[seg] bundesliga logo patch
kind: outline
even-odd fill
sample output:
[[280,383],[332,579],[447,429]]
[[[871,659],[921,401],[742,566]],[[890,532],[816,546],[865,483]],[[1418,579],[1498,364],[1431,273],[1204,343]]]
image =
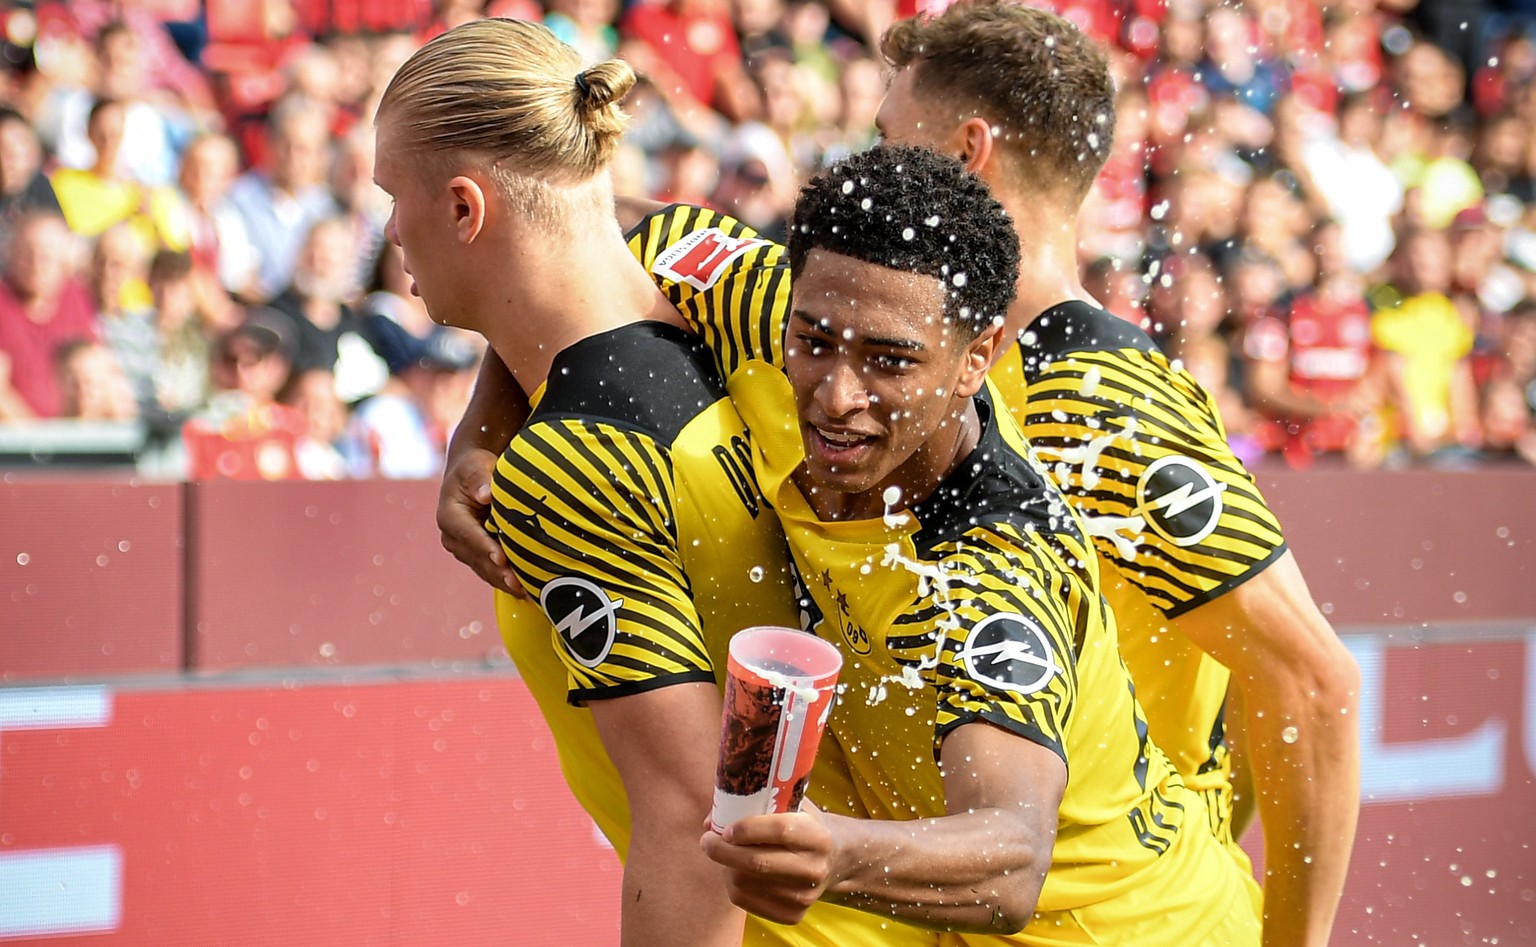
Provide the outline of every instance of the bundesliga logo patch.
[[686,283],[699,290],[708,290],[720,279],[730,262],[757,247],[767,245],[769,241],[749,238],[733,238],[717,228],[710,228],[690,233],[658,255],[652,266],[653,273],[674,282]]

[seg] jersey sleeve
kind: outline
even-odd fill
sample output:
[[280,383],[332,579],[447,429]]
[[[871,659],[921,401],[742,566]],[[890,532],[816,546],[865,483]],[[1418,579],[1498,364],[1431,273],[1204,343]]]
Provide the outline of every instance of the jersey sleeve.
[[679,555],[674,510],[675,491],[669,455],[653,438],[634,430],[585,420],[567,418],[536,422],[515,437],[499,461],[494,478],[492,518],[513,569],[552,623],[551,642],[568,670],[568,700],[578,705],[679,683],[714,680],[712,663],[703,640],[701,623]]
[[679,204],[670,206],[647,216],[628,233],[629,247],[661,289],[708,345],[723,378],[729,378],[745,362],[756,359],[783,365],[783,337],[790,301],[790,275],[786,251],[782,246],[759,236],[754,230],[734,218],[700,207]]
[[1047,467],[1102,553],[1170,619],[1220,596],[1263,570],[1286,550],[1283,535],[1252,477],[1230,448],[1214,402],[1192,377],[1170,365],[1161,353],[1121,349],[1079,352],[1053,362],[1030,382],[1023,427],[1036,459]]
[[928,594],[893,625],[890,644],[931,642],[928,674],[938,692],[935,754],[947,734],[966,723],[986,721],[1049,749],[1066,762],[1067,733],[1077,694],[1077,651],[1085,622],[1091,621],[1098,598],[1081,579],[1040,546],[1039,541],[1005,524],[971,530],[960,544],[943,556],[938,568],[949,578],[944,584],[925,583]]

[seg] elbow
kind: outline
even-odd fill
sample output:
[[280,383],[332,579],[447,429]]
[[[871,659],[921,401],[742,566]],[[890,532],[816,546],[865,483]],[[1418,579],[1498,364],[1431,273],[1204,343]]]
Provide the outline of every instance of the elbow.
[[1361,679],[1359,667],[1352,654],[1335,638],[1320,659],[1315,661],[1312,671],[1314,703],[1320,711],[1335,715],[1342,714],[1353,717],[1357,711]]
[[994,878],[990,896],[981,902],[990,908],[990,917],[982,931],[987,933],[1002,934],[1015,934],[1023,930],[1033,917],[1051,855],[1051,847],[1048,843],[1044,848],[1031,842],[1010,846],[1011,856],[1006,861],[1008,866]]
[[1000,899],[994,909],[992,921],[986,929],[987,933],[1011,935],[1021,932],[1033,917],[1037,896],[1033,895],[1026,897],[1011,897]]

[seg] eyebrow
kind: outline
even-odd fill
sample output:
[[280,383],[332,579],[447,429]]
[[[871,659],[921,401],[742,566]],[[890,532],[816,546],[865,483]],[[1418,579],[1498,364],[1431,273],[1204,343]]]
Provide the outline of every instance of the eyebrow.
[[[926,346],[920,341],[909,339],[892,338],[865,336],[859,341],[862,345],[916,352],[926,352]],[[792,317],[808,324],[813,328],[827,334],[832,334],[830,329],[825,322],[800,309],[796,309],[791,312]]]

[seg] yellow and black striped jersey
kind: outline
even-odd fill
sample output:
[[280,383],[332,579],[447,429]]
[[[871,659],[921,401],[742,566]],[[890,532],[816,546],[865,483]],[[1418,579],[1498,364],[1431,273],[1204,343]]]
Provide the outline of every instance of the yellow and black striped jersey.
[[1082,518],[1105,562],[1105,591],[1122,627],[1121,648],[1135,680],[1155,737],[1193,788],[1211,792],[1218,832],[1228,832],[1230,762],[1224,739],[1223,709],[1230,673],[1177,631],[1176,617],[1224,593],[1259,573],[1286,550],[1282,533],[1250,475],[1230,449],[1214,401],[1189,374],[1168,360],[1143,331],[1099,308],[1073,300],[1040,315],[990,373],[1036,454]]
[[557,705],[606,699],[687,681],[722,681],[728,638],[743,627],[794,620],[782,532],[763,504],[750,470],[745,429],[699,340],[675,327],[644,321],[580,341],[558,354],[526,424],[498,460],[493,487],[492,519],[513,568],[542,611],[500,595],[497,609],[508,648],[551,723],[573,789],[622,852],[629,828],[622,788],[586,715]]
[[787,255],[783,246],[761,238],[752,229],[732,217],[693,205],[675,204],[650,215],[631,231],[630,248],[651,273],[652,278],[705,341],[723,378],[728,378],[749,360],[759,359],[779,366],[783,361],[784,326],[788,316],[791,281]]
[[1117,646],[1115,619],[1099,591],[1099,562],[1085,533],[1046,475],[1025,456],[1025,442],[1007,412],[996,415],[989,392],[976,399],[984,427],[977,448],[930,496],[904,511],[864,521],[819,521],[790,477],[804,457],[789,381],[774,366],[755,362],[727,381],[732,396],[753,434],[754,455],[764,494],[784,524],[797,576],[802,624],[844,652],[840,700],[828,722],[829,765],[814,774],[811,798],[824,809],[855,817],[902,820],[945,815],[939,744],[954,728],[985,720],[1062,757],[1068,773],[1051,863],[1034,919],[1021,935],[986,943],[1051,944],[1076,943],[1198,944],[1228,918],[1212,913],[1213,898],[1247,913],[1248,942],[1258,942],[1252,882],[1228,857],[1207,827],[1203,805],[1152,741]]

